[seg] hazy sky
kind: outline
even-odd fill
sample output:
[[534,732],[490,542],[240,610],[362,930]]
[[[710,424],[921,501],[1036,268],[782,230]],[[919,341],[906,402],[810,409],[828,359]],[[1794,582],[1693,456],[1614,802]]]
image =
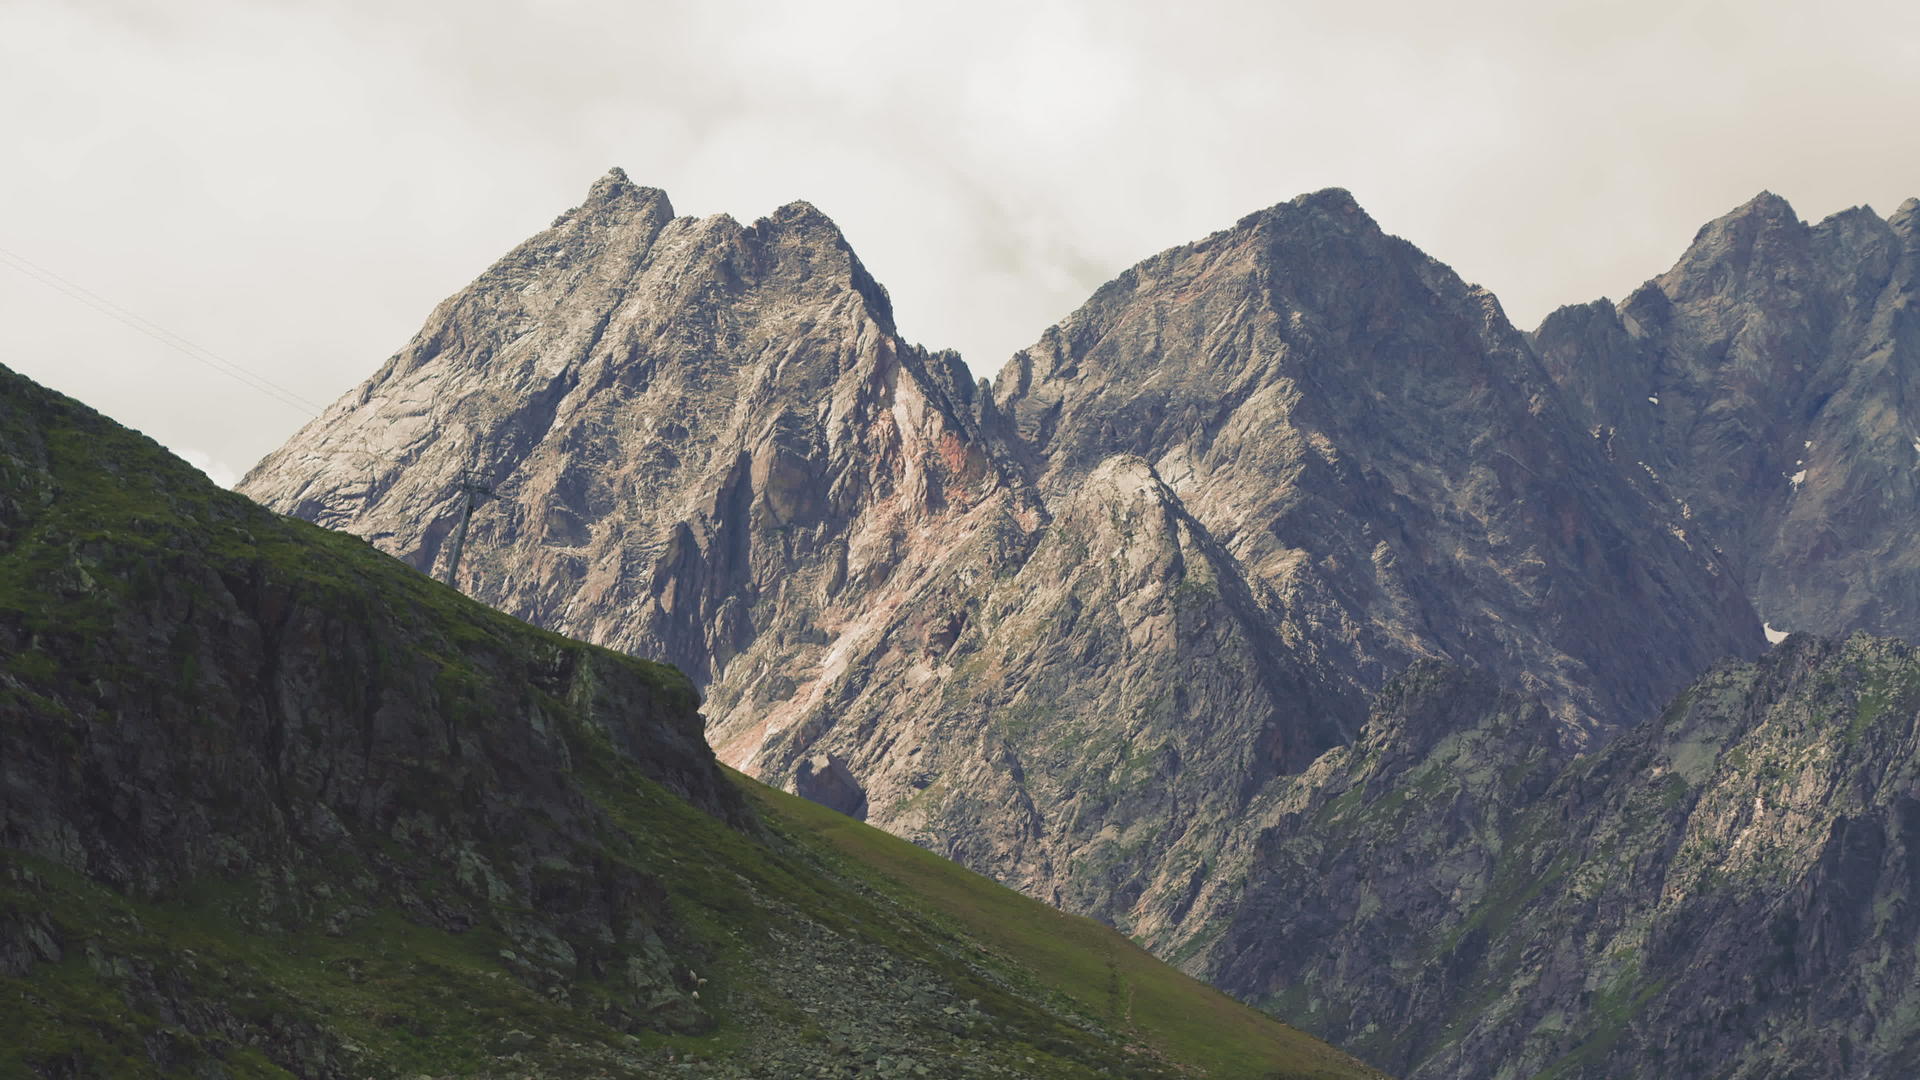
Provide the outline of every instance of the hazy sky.
[[[574,203],[610,164],[669,192],[679,212],[754,218],[799,197],[831,214],[893,297],[902,332],[931,346],[957,347],[984,376],[1128,264],[1306,190],[1343,185],[1385,226],[1497,292],[1523,328],[1558,304],[1621,294],[1671,264],[1701,223],[1770,188],[1812,220],[1862,202],[1886,214],[1920,187],[1920,4],[1904,0],[1843,3],[1245,2],[677,3],[0,0],[0,246],[319,404],[361,381],[412,334],[434,304]],[[0,362],[89,402],[230,481],[306,418],[66,296],[0,265]]]

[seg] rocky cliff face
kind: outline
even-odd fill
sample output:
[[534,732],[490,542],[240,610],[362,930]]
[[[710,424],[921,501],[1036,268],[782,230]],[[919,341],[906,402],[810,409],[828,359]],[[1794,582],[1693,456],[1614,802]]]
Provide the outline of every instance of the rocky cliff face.
[[865,786],[868,819],[1053,902],[1119,920],[1162,902],[1150,896],[1175,863],[1203,877],[1209,849],[1265,782],[1303,767],[1325,748],[1348,737],[1360,719],[1346,696],[1299,666],[1272,627],[1274,598],[1247,582],[1232,560],[1142,459],[1119,456],[1104,463],[1051,516],[1050,524],[1021,564],[994,573],[984,566],[923,600],[845,655],[848,672],[765,744],[758,762],[775,776],[816,747],[841,755]]
[[1219,982],[1374,1058],[1397,1075],[1434,1078],[1607,1077],[1626,1075],[1892,1077],[1920,1069],[1920,919],[1913,902],[1920,871],[1920,659],[1906,644],[1863,636],[1832,642],[1798,634],[1757,664],[1721,666],[1687,691],[1658,719],[1624,734],[1594,755],[1572,759],[1541,732],[1542,705],[1457,668],[1420,666],[1390,687],[1362,737],[1276,790],[1233,841],[1246,857],[1215,880],[1244,880],[1243,887],[1204,891],[1181,932],[1154,944]]
[[[831,831],[770,791],[725,777],[703,739],[692,685],[672,669],[558,637],[474,604],[348,536],[280,518],[214,486],[148,440],[0,368],[0,1074],[32,1076],[703,1075],[950,1075],[1365,1078],[1371,1071],[1170,971],[1107,930],[1079,924],[888,837]],[[1137,1021],[1115,1001],[1137,993],[1157,1011]]]
[[292,515],[359,534],[428,573],[443,571],[467,473],[496,492],[475,516],[459,585],[494,606],[564,633],[675,663],[710,690],[719,716],[749,680],[725,676],[761,635],[811,640],[870,608],[873,595],[906,591],[960,534],[1033,529],[1038,514],[982,432],[995,418],[955,356],[914,349],[896,336],[887,299],[824,215],[798,202],[748,227],[725,217],[675,218],[663,191],[633,186],[617,170],[594,185],[586,200],[438,308],[410,346],[248,474],[241,490]]
[[1714,659],[1759,648],[1757,628],[1731,578],[1663,495],[1636,490],[1563,410],[1551,382],[1492,297],[1404,241],[1386,234],[1344,193],[1335,189],[1274,206],[1198,243],[1171,250],[1133,267],[1010,363],[995,383],[995,398],[1035,457],[1041,490],[1056,499],[1116,451],[1145,457],[1248,574],[1274,589],[1280,637],[1350,684],[1369,692],[1417,657],[1475,663],[1538,691],[1578,742],[1593,730],[1648,714]]
[[1382,679],[1419,656],[1476,661],[1541,692],[1569,741],[1646,710],[1719,654],[1758,649],[1758,628],[1729,574],[1677,524],[1678,507],[1631,486],[1559,409],[1551,386],[1493,301],[1402,241],[1386,236],[1342,192],[1306,197],[1136,267],[1010,365],[991,394],[969,382],[956,358],[905,344],[877,287],[824,217],[797,203],[754,225],[672,218],[665,196],[612,173],[575,209],[440,308],[411,346],[252,472],[241,489],[274,508],[355,531],[420,568],[442,566],[462,469],[473,467],[501,496],[476,514],[461,584],[480,599],[558,630],[681,664],[706,691],[710,738],[725,760],[786,783],[805,767],[807,785],[876,822],[1042,895],[1123,921],[1158,916],[1134,908],[1175,846],[1205,847],[1262,785],[1349,737]]
[[[252,472],[241,489],[273,507],[356,532],[422,569],[444,568],[463,469],[477,472],[499,495],[476,513],[460,583],[480,599],[545,626],[681,665],[704,687],[710,738],[724,759],[814,793],[1043,895],[1110,909],[1108,878],[1143,872],[1113,869],[1117,834],[1129,851],[1155,847],[1229,813],[1246,792],[1341,740],[1364,712],[1345,688],[1325,688],[1274,631],[1274,597],[1254,584],[1143,460],[1118,457],[1074,497],[1044,505],[1033,483],[1031,454],[953,355],[930,354],[899,339],[882,293],[823,216],[799,203],[755,224],[672,218],[664,195],[611,173],[586,201],[440,308],[413,344]],[[1082,792],[1083,771],[1114,795],[1092,800]],[[1106,748],[1084,761],[1069,730]]]
[[1614,460],[1644,471],[1650,484],[1685,502],[1690,529],[1723,551],[1763,616],[1776,628],[1838,634],[1858,629],[1913,638],[1920,635],[1920,555],[1909,542],[1920,518],[1920,306],[1920,200],[1909,200],[1885,221],[1862,206],[1809,226],[1778,196],[1764,194],[1703,228],[1678,263],[1617,305],[1603,301],[1556,311],[1534,334],[1539,353],[1594,438]]

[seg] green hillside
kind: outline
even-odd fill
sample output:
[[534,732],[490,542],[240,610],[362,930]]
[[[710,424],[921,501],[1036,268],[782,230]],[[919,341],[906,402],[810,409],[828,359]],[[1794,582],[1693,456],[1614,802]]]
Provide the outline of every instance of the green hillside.
[[721,770],[704,744],[692,689],[674,670],[563,639],[465,600],[354,539],[278,517],[215,487],[150,441],[0,367],[0,1076],[354,1077],[413,1076],[1363,1077],[1371,1070],[1162,966],[1109,929],[1055,912],[889,836]]
[[848,879],[868,883],[880,894],[938,920],[957,936],[1037,976],[1040,987],[1069,1001],[1074,1012],[1099,1017],[1130,1038],[1171,1060],[1198,1066],[1203,1075],[1225,1077],[1341,1077],[1373,1074],[1334,1049],[1174,969],[1104,924],[1056,910],[897,837],[737,774],[733,776],[785,832],[811,847],[828,846],[840,855],[833,869]]

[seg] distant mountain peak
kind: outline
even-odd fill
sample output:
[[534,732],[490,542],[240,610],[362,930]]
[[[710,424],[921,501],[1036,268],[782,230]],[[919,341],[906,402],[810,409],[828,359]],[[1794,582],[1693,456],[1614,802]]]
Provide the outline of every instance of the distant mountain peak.
[[1911,242],[1920,237],[1920,198],[1909,198],[1901,203],[1895,211],[1888,219],[1888,224],[1902,237]]
[[1346,188],[1329,187],[1305,193],[1242,217],[1229,232],[1234,233],[1277,226],[1294,227],[1308,221],[1321,221],[1355,229],[1359,232],[1386,237],[1385,233]]
[[796,199],[789,202],[776,209],[770,218],[784,224],[809,225],[831,229],[837,234],[841,234],[837,224],[814,204],[809,201]]
[[759,234],[792,236],[821,251],[833,253],[833,258],[841,262],[850,284],[867,302],[870,314],[890,333],[895,331],[894,317],[890,294],[864,266],[836,221],[809,201],[794,199],[753,224],[753,230]]
[[1912,599],[1920,582],[1920,563],[1904,540],[1913,530],[1916,481],[1912,433],[1920,428],[1905,391],[1917,363],[1912,336],[1903,330],[1920,271],[1920,200],[1908,200],[1887,220],[1860,204],[1808,225],[1779,195],[1766,191],[1704,226],[1672,268],[1629,296],[1620,307],[1625,333],[1600,321],[1549,316],[1533,341],[1575,412],[1615,458],[1636,463],[1687,507],[1688,531],[1724,554],[1763,615],[1777,625],[1829,634],[1857,629],[1911,635],[1920,627]]
[[637,198],[649,200],[655,197],[665,199],[666,193],[660,189],[635,184],[621,167],[616,166],[611,168],[591,185],[586,199],[587,203],[602,203]]
[[1748,236],[1785,229],[1804,229],[1806,226],[1792,206],[1785,198],[1770,191],[1764,191],[1702,226],[1694,239],[1694,246],[1732,235]]
[[1329,187],[1299,195],[1288,204],[1302,209],[1346,215],[1360,215],[1372,220],[1348,189],[1340,187]]
[[1784,216],[1798,221],[1797,215],[1788,200],[1779,194],[1764,189],[1729,213],[1726,217],[1762,215],[1771,216]]
[[676,218],[676,213],[666,192],[662,189],[634,184],[622,169],[615,167],[592,183],[582,204],[566,211],[553,220],[551,228],[560,228],[571,223],[590,226],[625,225],[637,219],[644,221],[649,229],[655,229]]

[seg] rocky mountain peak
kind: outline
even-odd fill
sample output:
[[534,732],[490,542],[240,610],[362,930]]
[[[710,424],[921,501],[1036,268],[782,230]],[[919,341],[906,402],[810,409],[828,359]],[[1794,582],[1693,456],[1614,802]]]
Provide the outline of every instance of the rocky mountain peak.
[[1324,216],[1331,221],[1344,223],[1382,235],[1378,225],[1346,188],[1329,187],[1316,191],[1302,194],[1241,218],[1230,231],[1241,231],[1253,229],[1300,214]]
[[1786,199],[1765,191],[1701,228],[1675,266],[1656,281],[1674,300],[1683,300],[1707,290],[1731,287],[1752,287],[1772,279],[1780,267],[1805,263],[1811,228],[1800,219]]
[[887,333],[896,333],[890,297],[886,290],[868,271],[835,221],[808,201],[795,200],[779,208],[771,215],[756,222],[750,231],[775,250],[786,251],[804,249],[807,255],[796,272],[803,278],[822,275],[835,284],[849,285],[867,304],[871,315]]
[[[1528,649],[1511,638],[1520,626],[1540,627],[1539,603],[1566,603],[1592,579],[1591,529],[1621,537],[1661,537],[1662,583],[1646,603],[1664,612],[1700,604],[1698,621],[1677,621],[1666,631],[1683,640],[1702,624],[1739,628],[1683,664],[1666,655],[1620,668],[1620,679],[1582,680],[1624,687],[1656,669],[1667,669],[1640,709],[1721,653],[1758,648],[1758,629],[1704,547],[1696,548],[1663,519],[1680,508],[1636,488],[1560,410],[1551,382],[1493,297],[1374,223],[1344,190],[1330,189],[1271,207],[1199,242],[1165,251],[1132,267],[1009,363],[994,385],[996,404],[1035,455],[1041,490],[1057,500],[1118,453],[1148,461],[1186,507],[1257,580],[1278,590],[1286,638],[1315,644],[1317,661],[1368,690],[1415,658],[1447,658],[1506,666]],[[1596,631],[1593,608],[1585,604],[1560,625],[1572,640],[1548,647],[1600,658],[1644,634],[1642,606],[1620,611],[1620,631]],[[1481,598],[1516,589],[1511,620],[1449,610],[1456,601],[1433,583],[1466,576]],[[1481,550],[1496,535],[1527,544],[1544,577],[1529,585],[1503,580],[1515,557]],[[1549,692],[1575,727],[1614,709]],[[1457,546],[1433,541],[1474,521]]]
[[632,201],[643,202],[666,201],[666,193],[658,188],[641,186],[632,182],[624,169],[615,166],[591,185],[586,201],[590,205]]
[[460,583],[495,606],[555,629],[678,664],[702,684],[717,722],[733,706],[764,717],[766,703],[750,676],[736,688],[719,677],[777,622],[769,647],[812,654],[822,634],[818,604],[856,603],[881,587],[900,588],[940,557],[940,545],[915,546],[972,513],[1016,513],[1015,536],[1039,520],[957,356],[930,353],[897,337],[887,297],[830,218],[808,203],[793,202],[745,227],[730,217],[673,218],[664,193],[632,185],[618,170],[597,181],[588,202],[525,243],[440,308],[410,346],[243,481],[242,490],[278,509],[358,532],[423,570],[444,573],[462,474],[476,471],[497,495],[473,516]]
[[582,204],[560,215],[552,224],[555,229],[571,224],[588,229],[599,229],[638,222],[653,232],[676,216],[667,193],[662,189],[634,184],[622,169],[614,167],[592,184]]
[[1911,207],[1884,221],[1865,205],[1841,211],[1811,226],[1799,220],[1785,200],[1765,193],[1706,226],[1671,269],[1634,292],[1619,308],[1619,322],[1554,313],[1533,336],[1537,350],[1576,413],[1616,459],[1634,462],[1683,505],[1696,533],[1723,553],[1767,620],[1778,629],[1920,634],[1920,563],[1898,537],[1915,526],[1915,454],[1920,445],[1920,416],[1907,405],[1920,372],[1920,337],[1908,329],[1920,268]]
[[1910,252],[1920,241],[1920,198],[1905,199],[1889,218],[1888,223],[1903,240]]
[[1314,210],[1361,220],[1378,227],[1347,188],[1329,187],[1310,193],[1304,193],[1292,200],[1292,205],[1307,210]]
[[1801,219],[1787,199],[1769,190],[1763,190],[1755,196],[1705,225],[1696,235],[1696,244],[1704,236],[1735,234],[1749,236],[1802,224]]

